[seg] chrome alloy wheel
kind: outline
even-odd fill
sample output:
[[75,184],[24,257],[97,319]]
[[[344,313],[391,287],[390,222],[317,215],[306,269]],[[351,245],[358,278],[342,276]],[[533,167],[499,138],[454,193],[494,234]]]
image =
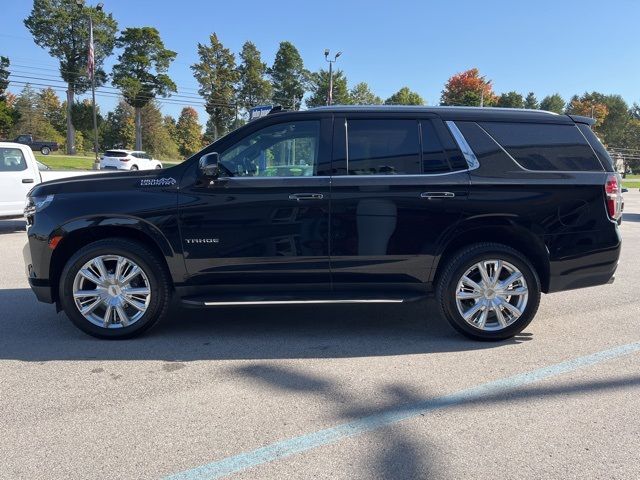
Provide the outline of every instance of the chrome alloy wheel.
[[149,280],[143,269],[130,259],[117,255],[101,255],[87,262],[76,274],[73,284],[73,298],[78,311],[89,321],[97,326],[105,328],[121,328],[129,326],[138,321],[146,313],[151,297],[151,292]]
[[468,324],[476,328],[487,331],[495,331],[504,329],[515,322],[524,313],[529,295],[526,281],[522,273],[514,265],[502,260],[491,259],[482,261],[475,264],[464,273],[457,284],[456,293],[456,304],[460,314]]

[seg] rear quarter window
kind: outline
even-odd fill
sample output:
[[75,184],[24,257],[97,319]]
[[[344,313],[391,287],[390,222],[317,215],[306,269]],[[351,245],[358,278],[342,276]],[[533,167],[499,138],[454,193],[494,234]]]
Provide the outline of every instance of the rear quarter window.
[[126,152],[112,151],[106,151],[104,156],[109,157],[122,158],[127,156],[128,155]]
[[490,135],[523,167],[530,170],[547,171],[603,171],[603,167],[585,138],[575,125],[527,123],[483,122],[478,124]]

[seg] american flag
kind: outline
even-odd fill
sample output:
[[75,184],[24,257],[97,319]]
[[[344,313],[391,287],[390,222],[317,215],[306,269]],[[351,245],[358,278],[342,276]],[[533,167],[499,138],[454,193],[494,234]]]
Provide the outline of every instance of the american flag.
[[89,78],[93,78],[95,71],[94,45],[93,34],[93,29],[90,25],[89,40],[89,47],[87,65],[87,71]]

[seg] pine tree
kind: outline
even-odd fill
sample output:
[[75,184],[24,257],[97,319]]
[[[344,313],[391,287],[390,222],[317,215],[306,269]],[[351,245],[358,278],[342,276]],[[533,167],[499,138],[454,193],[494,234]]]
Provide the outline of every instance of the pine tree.
[[560,114],[564,113],[565,106],[565,102],[561,96],[557,93],[546,97],[541,101],[540,105],[540,109],[553,112]]
[[200,85],[199,93],[206,102],[205,109],[212,119],[213,132],[214,140],[225,134],[232,128],[238,113],[236,102],[236,86],[239,76],[236,66],[234,54],[220,42],[216,34],[211,33],[208,45],[198,44],[198,54],[201,61],[191,66],[194,76]]
[[354,86],[351,90],[349,94],[350,98],[350,103],[356,105],[378,105],[383,103],[382,99],[373,93],[366,82],[360,82]]
[[271,83],[265,77],[267,70],[267,64],[262,62],[260,52],[252,42],[248,41],[243,46],[240,55],[241,62],[238,68],[238,74],[239,82],[237,99],[239,103],[245,108],[249,108],[254,106],[267,104],[271,101],[272,93]]
[[296,110],[300,108],[301,102],[307,88],[308,74],[304,67],[303,61],[298,50],[291,42],[285,41],[280,43],[273,65],[269,71],[272,79],[273,89],[273,99],[274,103],[281,105],[287,109]]
[[535,92],[529,92],[525,99],[524,108],[529,109],[539,109],[540,107],[539,103],[534,93]]
[[[327,105],[329,86],[329,71],[322,69],[317,72],[310,74],[311,97],[306,100],[307,107],[315,107]],[[347,85],[347,79],[342,70],[337,70],[333,72],[333,104],[338,105],[343,105],[350,104],[351,101]]]
[[166,49],[157,29],[150,27],[126,28],[117,40],[116,45],[124,50],[118,58],[118,63],[113,68],[112,81],[115,86],[119,87],[125,100],[135,109],[136,137],[135,146],[138,150],[142,149],[142,108],[158,96],[166,97],[177,90],[176,85],[167,74],[168,69],[176,56],[176,52]]
[[496,103],[496,107],[509,108],[524,108],[524,100],[522,95],[514,91],[511,91],[500,95]]

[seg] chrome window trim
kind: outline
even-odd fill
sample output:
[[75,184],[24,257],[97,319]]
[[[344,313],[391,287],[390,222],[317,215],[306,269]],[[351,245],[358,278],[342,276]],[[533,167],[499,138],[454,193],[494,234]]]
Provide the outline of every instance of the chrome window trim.
[[462,133],[458,128],[454,121],[445,121],[445,122],[450,131],[459,147],[469,167],[468,170],[473,170],[479,168],[480,164],[475,154]]

